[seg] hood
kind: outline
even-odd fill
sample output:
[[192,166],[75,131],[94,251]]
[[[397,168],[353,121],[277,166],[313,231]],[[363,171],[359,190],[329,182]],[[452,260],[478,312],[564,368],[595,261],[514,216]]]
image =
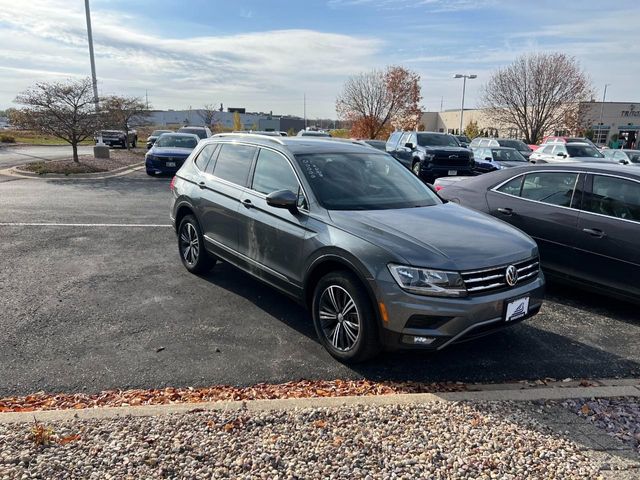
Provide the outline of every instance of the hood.
[[389,251],[400,258],[391,261],[401,261],[410,265],[457,271],[487,268],[528,259],[537,253],[537,246],[531,238],[519,230],[488,215],[451,203],[436,206],[391,210],[355,211],[330,211],[330,217],[337,226]]
[[160,156],[168,156],[183,157],[185,158],[189,156],[193,150],[189,148],[169,147],[158,147],[154,146],[149,152],[153,155]]

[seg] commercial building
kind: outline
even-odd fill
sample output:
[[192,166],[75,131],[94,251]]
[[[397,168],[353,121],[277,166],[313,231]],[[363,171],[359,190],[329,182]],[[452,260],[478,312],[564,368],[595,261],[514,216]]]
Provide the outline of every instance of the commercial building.
[[[546,132],[546,135],[564,136],[569,135],[583,135],[589,131],[593,132],[594,142],[601,144],[608,144],[614,135],[626,143],[635,142],[640,133],[640,102],[600,102],[592,101],[580,103],[578,117],[580,126],[579,130],[567,128]],[[471,122],[477,122],[478,128],[485,136],[497,136],[511,138],[522,138],[524,133],[514,126],[500,126],[491,121],[482,109],[465,109],[463,118],[464,128]],[[457,134],[460,126],[460,109],[454,109],[438,112],[424,112],[421,121],[424,130]]]

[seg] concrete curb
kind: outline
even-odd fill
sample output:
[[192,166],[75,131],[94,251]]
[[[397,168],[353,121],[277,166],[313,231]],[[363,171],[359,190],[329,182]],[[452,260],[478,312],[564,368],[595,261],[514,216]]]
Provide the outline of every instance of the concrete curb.
[[20,178],[42,180],[87,180],[106,179],[126,175],[134,171],[142,170],[145,164],[143,161],[125,167],[121,167],[107,172],[88,173],[80,174],[71,174],[67,175],[61,174],[44,174],[30,173],[18,171],[16,167],[11,167],[0,171],[0,175]]
[[506,389],[500,389],[498,385],[492,385],[488,388],[472,391],[414,394],[399,394],[372,396],[355,396],[265,400],[229,401],[122,407],[102,407],[87,409],[0,413],[0,424],[31,422],[35,420],[49,422],[79,419],[108,419],[129,416],[153,416],[206,411],[233,410],[246,409],[250,411],[280,410],[285,411],[294,409],[351,406],[360,405],[400,405],[438,402],[485,401],[518,401],[559,400],[571,398],[581,398],[640,397],[640,380],[632,380],[620,385],[592,386],[588,387],[562,386],[516,389],[509,384],[504,385]]

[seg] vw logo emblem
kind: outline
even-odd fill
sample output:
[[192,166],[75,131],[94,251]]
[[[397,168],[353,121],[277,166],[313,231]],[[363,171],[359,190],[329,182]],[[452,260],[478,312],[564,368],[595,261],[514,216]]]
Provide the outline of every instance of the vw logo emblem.
[[507,284],[512,287],[518,282],[518,271],[516,267],[512,265],[509,265],[506,270],[505,277]]

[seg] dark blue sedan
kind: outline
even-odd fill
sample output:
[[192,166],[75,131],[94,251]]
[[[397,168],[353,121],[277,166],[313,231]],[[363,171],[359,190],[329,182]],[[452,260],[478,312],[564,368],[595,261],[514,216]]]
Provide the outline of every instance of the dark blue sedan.
[[200,139],[196,134],[176,133],[164,133],[158,137],[152,148],[146,153],[145,158],[146,171],[148,175],[161,174],[174,174],[182,165],[186,159],[197,145]]

